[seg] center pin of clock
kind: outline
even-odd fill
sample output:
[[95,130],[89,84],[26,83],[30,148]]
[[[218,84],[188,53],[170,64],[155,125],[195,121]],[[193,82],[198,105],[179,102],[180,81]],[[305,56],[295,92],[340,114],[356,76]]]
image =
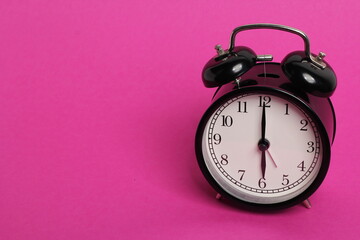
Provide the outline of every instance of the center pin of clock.
[[266,139],[260,139],[258,143],[258,147],[260,151],[264,151],[268,149],[270,145],[270,142]]

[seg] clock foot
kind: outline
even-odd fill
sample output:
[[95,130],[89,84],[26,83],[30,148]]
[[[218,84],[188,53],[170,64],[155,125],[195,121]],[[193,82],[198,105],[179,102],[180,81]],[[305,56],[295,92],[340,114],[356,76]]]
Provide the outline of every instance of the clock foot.
[[221,200],[221,196],[218,192],[216,195],[216,199],[219,200]]
[[307,209],[311,209],[312,206],[309,199],[307,199],[302,202],[302,203]]

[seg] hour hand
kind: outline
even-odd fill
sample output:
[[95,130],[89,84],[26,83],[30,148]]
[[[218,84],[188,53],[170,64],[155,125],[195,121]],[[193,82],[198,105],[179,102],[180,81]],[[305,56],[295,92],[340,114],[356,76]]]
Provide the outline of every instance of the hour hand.
[[262,178],[265,179],[266,162],[266,159],[265,150],[262,150],[261,160],[261,164]]
[[258,147],[261,152],[261,166],[262,176],[265,180],[266,163],[266,151],[269,147],[269,143],[266,139],[264,140],[260,139],[259,144],[258,142]]

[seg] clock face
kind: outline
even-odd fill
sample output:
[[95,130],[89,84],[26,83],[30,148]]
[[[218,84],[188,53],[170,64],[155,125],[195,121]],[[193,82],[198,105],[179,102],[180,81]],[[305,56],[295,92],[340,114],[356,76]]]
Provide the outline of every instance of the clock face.
[[215,108],[209,115],[202,133],[201,146],[204,163],[211,176],[224,191],[234,197],[246,202],[261,204],[276,204],[292,199],[304,192],[314,181],[318,174],[322,164],[323,154],[322,144],[319,132],[315,123],[300,104],[290,98],[285,98],[270,93],[246,93],[232,97]]

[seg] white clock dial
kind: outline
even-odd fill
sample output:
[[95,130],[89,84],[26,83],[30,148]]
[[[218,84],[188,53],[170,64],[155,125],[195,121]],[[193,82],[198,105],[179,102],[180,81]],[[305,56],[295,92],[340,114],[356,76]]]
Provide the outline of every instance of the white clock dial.
[[202,150],[205,163],[210,173],[217,183],[229,194],[244,201],[262,204],[269,204],[282,202],[293,198],[305,191],[311,184],[317,175],[321,165],[322,153],[320,136],[315,124],[309,116],[301,108],[289,101],[271,94],[255,94],[251,93],[235,97],[224,103],[211,115],[205,127],[202,142]]

